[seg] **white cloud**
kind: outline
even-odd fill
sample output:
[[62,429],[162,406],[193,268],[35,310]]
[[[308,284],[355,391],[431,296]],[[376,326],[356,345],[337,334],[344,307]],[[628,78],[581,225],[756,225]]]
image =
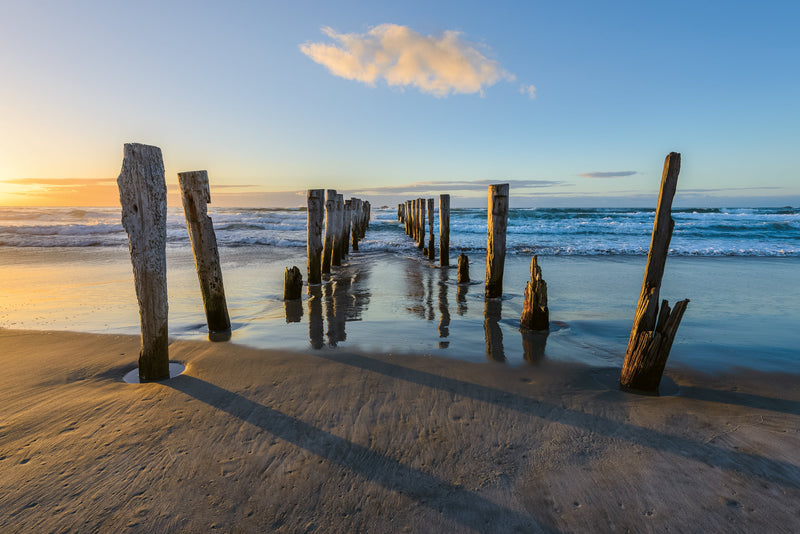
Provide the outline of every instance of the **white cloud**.
[[463,39],[461,33],[456,31],[446,31],[440,36],[424,36],[405,26],[383,23],[364,34],[341,34],[328,27],[322,29],[335,43],[306,43],[300,46],[301,51],[316,62],[324,66],[334,75],[364,83],[372,87],[382,80],[390,86],[401,87],[416,87],[422,92],[441,97],[459,93],[467,94],[478,93],[502,80],[514,81],[515,77],[503,69],[497,61],[487,58],[476,49],[475,45]]
[[528,95],[530,99],[532,99],[536,98],[536,87],[533,85],[527,85],[523,84],[520,88],[520,94],[526,94]]

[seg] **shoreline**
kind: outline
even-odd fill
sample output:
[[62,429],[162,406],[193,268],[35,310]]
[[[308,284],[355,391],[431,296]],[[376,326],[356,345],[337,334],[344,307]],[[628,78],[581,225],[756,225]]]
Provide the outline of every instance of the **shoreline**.
[[312,530],[511,531],[518,529],[537,532],[604,530],[794,531],[800,524],[800,391],[793,376],[750,371],[712,375],[669,365],[664,375],[678,388],[675,395],[652,397],[627,394],[613,388],[613,373],[606,369],[550,359],[537,366],[512,367],[422,355],[373,354],[349,350],[296,352],[248,348],[237,344],[173,340],[170,357],[187,365],[186,373],[165,383],[125,385],[121,376],[136,365],[138,336],[0,330],[4,373],[0,380],[0,395],[7,417],[0,427],[1,529],[49,531],[53,530],[206,531]]

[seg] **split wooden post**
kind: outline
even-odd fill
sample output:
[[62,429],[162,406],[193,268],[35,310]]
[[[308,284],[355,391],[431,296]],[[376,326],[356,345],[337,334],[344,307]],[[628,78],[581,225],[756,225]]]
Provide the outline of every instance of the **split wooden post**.
[[323,247],[322,236],[324,221],[324,190],[320,189],[307,190],[307,274],[308,284],[321,284],[322,251]]
[[290,269],[286,267],[285,274],[285,278],[283,298],[285,300],[296,300],[301,298],[303,283],[301,272],[298,267],[294,266]]
[[332,263],[336,222],[335,210],[336,204],[336,190],[326,190],[325,211],[325,235],[321,269],[322,274],[330,274]]
[[449,236],[450,214],[450,194],[440,194],[439,199],[439,248],[440,264],[442,267],[449,266]]
[[231,325],[226,300],[216,238],[212,220],[207,214],[207,203],[211,201],[207,170],[178,173],[186,222],[197,270],[209,333],[208,337],[212,341],[227,341],[231,335]]
[[633,325],[620,378],[620,385],[625,388],[653,392],[657,391],[676,332],[689,301],[688,299],[677,302],[671,311],[667,300],[662,301],[659,309],[659,293],[674,224],[671,214],[671,207],[680,170],[680,154],[673,152],[666,157],[662,175],[661,187],[644,277]]
[[128,235],[135,286],[139,306],[141,330],[141,348],[138,361],[140,381],[160,380],[169,378],[168,329],[168,305],[166,271],[166,191],[165,174],[161,150],[157,147],[135,143],[126,143],[124,147],[124,155],[121,171],[117,180],[122,208],[122,224]]
[[460,254],[458,257],[458,269],[457,284],[466,284],[470,282],[469,267],[469,262],[468,257],[464,254]]
[[344,229],[344,203],[342,194],[337,194],[335,199],[334,210],[334,220],[335,218],[333,252],[331,262],[333,266],[340,266],[341,264],[343,251],[342,242],[342,233]]
[[524,295],[524,301],[521,319],[521,326],[528,329],[538,331],[549,330],[549,312],[547,300],[547,286],[542,276],[541,268],[538,264],[538,260],[535,254],[531,261],[530,271],[531,275],[531,280],[527,282]]
[[427,256],[430,261],[435,261],[434,225],[434,199],[430,197],[427,201],[428,222],[429,232],[429,236],[427,250]]
[[509,201],[509,184],[498,184],[488,186],[488,215],[485,293],[485,298],[497,298],[502,296],[504,265],[506,246],[506,236]]

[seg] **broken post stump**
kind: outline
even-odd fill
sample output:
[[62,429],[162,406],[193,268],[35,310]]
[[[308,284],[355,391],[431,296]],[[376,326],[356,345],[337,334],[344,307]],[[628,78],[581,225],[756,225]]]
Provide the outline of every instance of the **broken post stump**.
[[524,295],[524,301],[522,314],[520,323],[522,327],[532,330],[540,331],[549,330],[549,311],[547,301],[547,288],[546,283],[542,277],[541,268],[538,264],[537,256],[533,255],[530,268],[531,278],[527,283]]
[[470,282],[469,267],[469,262],[468,257],[464,254],[460,254],[458,257],[458,269],[457,284],[466,284]]
[[324,221],[324,190],[320,189],[307,190],[307,274],[308,284],[317,284],[321,283],[322,253],[323,247],[322,236]]
[[439,248],[440,264],[442,267],[449,266],[449,241],[450,211],[450,194],[441,194],[439,197]]
[[336,223],[335,209],[336,205],[336,190],[327,190],[325,202],[325,234],[321,270],[322,274],[330,274],[333,254],[334,238]]
[[207,170],[178,173],[186,222],[195,261],[209,332],[208,336],[211,341],[227,341],[231,335],[231,325],[227,306],[216,238],[212,220],[207,214],[207,204],[210,200],[210,190]]
[[428,234],[429,236],[427,250],[427,256],[430,261],[435,261],[434,232],[434,199],[430,197],[427,201],[428,224],[429,230]]
[[294,266],[290,269],[286,268],[285,273],[285,277],[283,299],[286,300],[296,300],[301,298],[303,284],[302,275],[298,267]]
[[130,252],[140,316],[141,332],[141,348],[138,361],[139,377],[141,381],[169,379],[168,330],[168,305],[166,275],[166,189],[164,165],[160,148],[136,143],[126,143],[121,171],[117,180],[122,208],[122,224],[128,235]]
[[491,298],[502,297],[504,264],[506,249],[506,236],[509,201],[509,184],[498,184],[488,186],[488,212],[487,245],[485,287],[485,298]]
[[689,300],[683,300],[676,303],[674,309],[670,310],[667,300],[663,300],[659,309],[659,293],[674,224],[671,214],[671,207],[680,170],[680,154],[673,152],[666,157],[662,175],[662,181],[648,256],[640,295],[620,378],[620,384],[622,388],[653,392],[657,392],[676,332]]

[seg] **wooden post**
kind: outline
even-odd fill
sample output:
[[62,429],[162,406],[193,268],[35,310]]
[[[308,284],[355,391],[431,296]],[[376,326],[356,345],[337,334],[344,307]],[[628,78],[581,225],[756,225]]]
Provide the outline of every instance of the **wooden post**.
[[449,234],[450,212],[450,194],[441,194],[439,197],[439,248],[440,264],[442,267],[449,266]]
[[410,202],[409,200],[405,200],[405,215],[406,213],[405,222],[405,232],[407,236],[411,236],[411,222],[413,218]]
[[307,276],[308,284],[321,284],[322,251],[323,249],[322,234],[324,221],[324,190],[320,189],[316,189],[307,191]]
[[434,199],[430,197],[427,201],[429,236],[427,250],[427,256],[430,261],[435,261],[434,227]]
[[350,240],[352,220],[352,199],[350,199],[345,201],[344,206],[344,217],[343,240],[342,244],[343,250],[343,260],[349,253]]
[[457,284],[466,284],[470,282],[469,267],[469,262],[468,257],[464,254],[460,254],[458,257],[458,271]]
[[527,283],[524,295],[524,301],[521,319],[521,326],[528,329],[540,331],[545,330],[549,330],[549,312],[547,300],[547,289],[546,282],[542,279],[541,267],[538,265],[537,256],[534,255],[531,261],[530,271],[531,273],[531,280]]
[[337,194],[335,199],[334,210],[334,221],[335,219],[333,251],[331,262],[333,266],[337,266],[341,265],[343,249],[342,244],[342,235],[344,224],[344,209],[343,194]]
[[352,231],[352,248],[354,252],[359,250],[358,246],[361,221],[362,201],[359,199],[353,199],[353,205],[352,207],[353,211],[352,218],[353,216]]
[[661,187],[644,277],[633,325],[620,378],[620,385],[624,388],[653,392],[657,391],[676,332],[689,300],[678,301],[672,311],[665,299],[658,309],[659,294],[674,223],[671,217],[671,207],[680,170],[680,154],[672,152],[666,157],[662,175]]
[[302,288],[303,286],[302,275],[298,267],[294,266],[290,269],[286,267],[285,274],[285,278],[283,298],[285,300],[295,300],[301,298]]
[[403,206],[402,204],[398,204],[398,210],[397,212],[398,216],[398,220],[399,222],[403,222],[404,217],[403,214]]
[[227,341],[231,335],[231,325],[227,307],[216,238],[211,218],[207,214],[207,203],[211,201],[207,170],[178,173],[186,222],[194,257],[211,341]]
[[497,298],[502,296],[504,264],[506,248],[506,235],[509,200],[509,185],[505,184],[489,185],[488,192],[488,215],[485,293],[485,298]]
[[138,361],[140,381],[169,379],[168,328],[168,308],[166,274],[166,189],[164,165],[160,148],[136,143],[124,144],[124,157],[120,174],[117,180],[122,208],[122,224],[128,235],[135,286],[139,306],[141,329],[141,348]]
[[418,246],[419,249],[424,250],[425,239],[426,231],[426,204],[425,199],[419,199],[420,211],[419,239]]
[[335,208],[336,206],[336,190],[327,190],[325,204],[325,236],[322,261],[321,270],[322,274],[330,274],[333,255],[334,239],[336,224]]

